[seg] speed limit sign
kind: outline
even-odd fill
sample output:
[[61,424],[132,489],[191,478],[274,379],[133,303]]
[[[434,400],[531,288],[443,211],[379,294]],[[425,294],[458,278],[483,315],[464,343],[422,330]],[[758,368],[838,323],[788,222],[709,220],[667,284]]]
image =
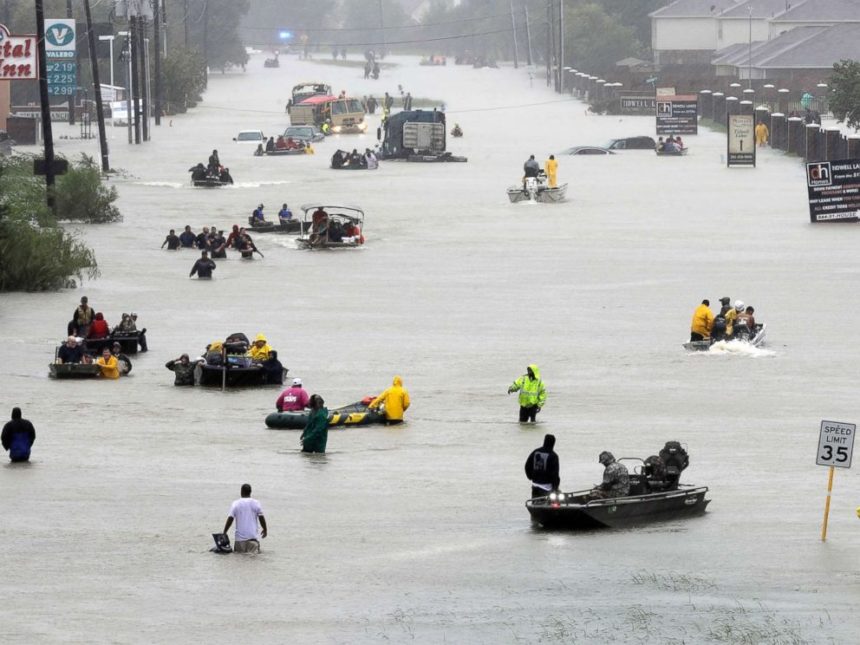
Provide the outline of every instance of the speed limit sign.
[[856,433],[856,424],[829,421],[823,420],[821,425],[819,442],[816,463],[820,465],[844,468],[850,468],[851,464],[854,440]]

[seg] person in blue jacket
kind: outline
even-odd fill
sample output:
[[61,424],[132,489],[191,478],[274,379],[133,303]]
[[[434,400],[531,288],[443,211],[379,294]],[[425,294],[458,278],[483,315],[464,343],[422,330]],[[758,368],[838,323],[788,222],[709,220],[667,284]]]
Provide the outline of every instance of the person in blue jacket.
[[35,440],[35,429],[30,421],[22,418],[22,413],[20,407],[13,407],[11,415],[11,420],[4,425],[0,438],[3,448],[8,451],[11,462],[29,462],[31,448]]

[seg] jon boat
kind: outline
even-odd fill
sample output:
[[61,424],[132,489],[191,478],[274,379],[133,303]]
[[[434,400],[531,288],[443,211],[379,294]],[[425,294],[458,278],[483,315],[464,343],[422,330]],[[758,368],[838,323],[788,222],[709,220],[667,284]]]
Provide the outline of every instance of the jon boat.
[[[335,426],[360,426],[372,424],[380,424],[385,422],[385,413],[378,410],[371,410],[367,407],[373,397],[367,397],[361,401],[330,410],[328,419],[330,427]],[[274,412],[268,415],[265,420],[267,427],[275,429],[305,429],[308,417],[308,412],[302,411],[300,412]]]
[[[298,247],[305,249],[338,248],[351,248],[360,247],[364,242],[363,232],[364,228],[364,213],[362,209],[356,206],[348,206],[328,205],[322,201],[302,205],[304,230],[297,240]],[[334,222],[344,226],[350,223],[359,230],[358,234],[350,237],[345,237],[340,241],[332,240],[330,235]],[[313,213],[319,208],[325,210],[328,216],[328,223],[324,232],[320,235],[313,230]]]
[[212,177],[207,177],[206,179],[198,180],[192,180],[193,186],[197,187],[212,188],[216,188],[224,186],[229,184],[229,182],[222,182],[220,179]]
[[683,156],[687,155],[689,148],[685,147],[678,151],[665,151],[655,150],[657,156]]
[[510,186],[507,190],[507,194],[511,203],[516,203],[524,201],[528,201],[544,203],[555,203],[563,201],[566,196],[567,184],[562,184],[556,187],[549,187],[546,183],[545,175],[542,175],[537,178],[527,178],[525,182],[525,186],[521,185]]
[[[752,346],[760,346],[766,338],[767,328],[765,323],[757,323],[752,334],[742,332],[736,335],[727,342],[736,341],[746,343]],[[689,351],[707,351],[716,340],[710,338],[700,341],[690,341],[683,343],[683,347]]]
[[305,146],[300,148],[290,148],[276,149],[269,151],[264,151],[264,156],[284,156],[301,155],[306,154],[306,150]]
[[122,352],[126,354],[136,354],[138,350],[140,331],[120,333],[115,332],[106,337],[98,339],[88,338],[84,340],[83,346],[86,353],[94,355],[100,355],[104,348],[112,348],[113,342],[119,342]]
[[98,377],[101,371],[100,367],[93,363],[88,364],[80,363],[67,363],[63,364],[51,363],[49,366],[49,377],[59,379],[85,379]]
[[203,386],[230,387],[243,387],[282,384],[289,370],[282,368],[275,376],[263,365],[254,363],[245,354],[251,344],[247,337],[244,333],[234,333],[227,337],[223,344],[223,351],[219,364],[215,362],[200,364],[197,369],[196,378],[196,383]]
[[252,216],[249,219],[249,227],[256,233],[272,233],[291,234],[309,230],[310,223],[301,221],[297,219],[290,220],[284,223],[271,221],[273,222],[258,223]]

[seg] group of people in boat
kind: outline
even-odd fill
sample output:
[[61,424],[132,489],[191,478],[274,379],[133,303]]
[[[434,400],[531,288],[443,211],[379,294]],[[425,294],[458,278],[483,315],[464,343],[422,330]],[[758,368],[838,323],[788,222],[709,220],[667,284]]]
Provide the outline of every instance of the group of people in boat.
[[276,139],[270,136],[264,145],[260,143],[254,153],[255,156],[262,156],[266,154],[281,151],[301,150],[308,154],[313,154],[313,149],[310,143],[302,140],[291,137],[286,137],[279,135]]
[[216,180],[225,183],[233,184],[233,179],[229,172],[229,168],[224,167],[220,161],[217,150],[213,150],[209,157],[207,165],[200,163],[190,168],[191,178],[193,182],[212,180]]
[[378,168],[378,157],[370,148],[366,148],[365,153],[359,153],[355,148],[350,154],[343,150],[337,150],[333,155],[331,159],[331,168],[359,168],[371,170]]
[[656,148],[657,152],[681,152],[684,148],[684,144],[679,134],[674,136],[670,135],[665,138],[659,137]]
[[[641,473],[635,476],[638,490],[632,490],[630,473],[627,467],[618,461],[610,451],[602,451],[597,458],[604,469],[601,483],[593,487],[586,496],[588,500],[607,499],[667,490],[677,489],[681,473],[689,464],[688,454],[678,441],[668,441],[657,455],[652,455],[644,460]],[[558,454],[554,451],[556,440],[555,435],[547,434],[544,439],[543,445],[530,453],[525,463],[525,474],[532,483],[531,498],[543,497],[559,490],[560,483]]]
[[344,222],[337,218],[330,218],[328,214],[323,207],[319,207],[312,213],[311,230],[311,243],[314,244],[324,241],[338,243],[350,243],[363,239],[360,228],[355,222],[348,220]]
[[114,336],[121,336],[136,335],[142,352],[147,352],[147,346],[145,333],[146,329],[138,330],[136,323],[138,318],[136,313],[123,313],[120,321],[112,330],[102,312],[97,312],[89,305],[87,296],[83,296],[80,300],[80,304],[75,308],[72,318],[67,325],[67,336],[78,338],[82,342],[87,339],[100,340]]
[[755,311],[754,307],[745,305],[744,301],[736,300],[733,305],[729,297],[720,298],[721,308],[716,315],[710,310],[710,301],[706,299],[695,309],[691,323],[690,342],[709,340],[713,341],[737,339],[741,337],[748,338],[755,334],[756,324],[754,315]]
[[250,258],[255,252],[260,254],[247,230],[234,224],[232,230],[226,237],[224,230],[220,230],[215,227],[208,227],[204,226],[201,232],[196,234],[192,230],[190,225],[186,225],[182,233],[177,236],[174,229],[170,229],[161,247],[169,250],[196,249],[207,252],[207,257],[216,258],[226,258],[228,248],[237,251],[245,258]]
[[529,159],[524,163],[523,168],[524,175],[523,180],[524,191],[526,188],[526,183],[528,178],[534,178],[539,180],[545,178],[547,187],[554,188],[558,187],[557,178],[558,162],[552,153],[544,163],[544,167],[542,170],[540,164],[536,160],[534,155],[530,155]]
[[229,335],[224,341],[216,340],[207,345],[202,355],[191,360],[188,354],[182,354],[179,358],[168,361],[164,367],[174,372],[174,386],[195,386],[195,371],[198,365],[205,365],[221,367],[239,367],[244,368],[257,367],[265,371],[270,383],[282,383],[283,366],[278,359],[277,352],[269,345],[265,335],[259,332],[251,344],[243,333]]
[[[252,226],[266,224],[270,223],[270,220],[267,220],[264,213],[264,204],[260,203],[253,211],[251,217],[251,222]],[[281,208],[278,213],[278,224],[285,224],[293,220],[293,213],[289,208],[287,203],[283,203]]]

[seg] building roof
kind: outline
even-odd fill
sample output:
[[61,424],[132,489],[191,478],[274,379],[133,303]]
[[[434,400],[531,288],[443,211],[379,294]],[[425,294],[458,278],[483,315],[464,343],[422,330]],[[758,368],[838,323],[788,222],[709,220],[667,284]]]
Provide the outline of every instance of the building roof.
[[650,18],[703,18],[714,17],[724,10],[736,5],[736,0],[676,0],[670,4],[649,14]]
[[750,8],[752,8],[752,18],[765,19],[773,17],[783,12],[799,0],[743,0],[720,12],[719,19],[749,19],[750,15]]
[[860,0],[803,0],[799,2],[795,0],[789,8],[773,17],[775,22],[820,22],[824,23],[843,22],[860,22]]

